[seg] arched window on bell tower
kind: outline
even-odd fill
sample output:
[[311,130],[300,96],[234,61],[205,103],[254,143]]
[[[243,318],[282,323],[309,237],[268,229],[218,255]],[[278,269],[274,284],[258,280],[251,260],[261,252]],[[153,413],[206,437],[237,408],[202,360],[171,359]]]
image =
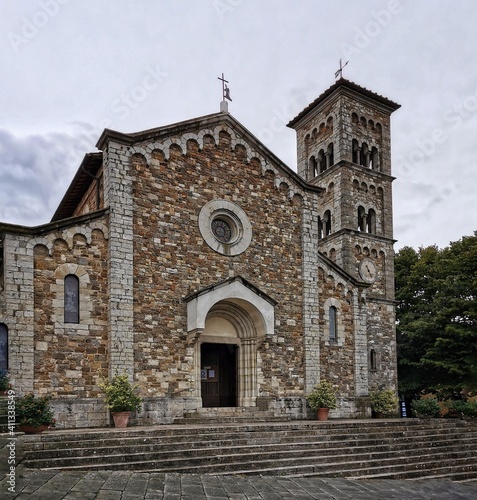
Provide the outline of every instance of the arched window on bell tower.
[[320,239],[329,235],[332,231],[331,214],[331,210],[326,210],[322,217],[318,217],[318,238]]
[[309,178],[310,180],[317,176],[318,175],[317,162],[315,156],[311,156],[309,160]]
[[321,149],[318,154],[318,167],[319,173],[321,173],[325,171],[327,167],[326,158],[326,157],[325,153],[323,149]]
[[374,209],[370,209],[368,210],[367,223],[367,232],[371,234],[376,234],[376,213]]
[[361,145],[360,154],[360,160],[359,162],[361,166],[369,167],[369,151],[368,146],[365,142]]
[[359,148],[358,141],[355,139],[353,139],[352,142],[352,162],[355,163],[359,163]]
[[327,153],[328,167],[330,167],[334,165],[334,147],[333,143],[328,144]]
[[376,147],[372,147],[371,151],[370,160],[370,165],[369,165],[372,170],[376,170],[376,171],[380,170],[379,161],[379,155],[378,151]]
[[367,225],[366,216],[365,210],[363,206],[359,206],[357,212],[357,227],[359,231],[363,231],[364,233],[367,229]]

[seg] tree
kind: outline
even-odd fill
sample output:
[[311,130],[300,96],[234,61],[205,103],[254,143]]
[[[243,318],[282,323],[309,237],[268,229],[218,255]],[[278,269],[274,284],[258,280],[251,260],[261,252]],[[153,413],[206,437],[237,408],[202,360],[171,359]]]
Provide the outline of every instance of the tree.
[[406,246],[397,253],[395,263],[397,311],[397,328],[399,387],[401,392],[409,396],[421,391],[433,392],[443,397],[456,393],[477,391],[477,231],[473,236],[465,237],[443,249],[432,246],[415,250]]

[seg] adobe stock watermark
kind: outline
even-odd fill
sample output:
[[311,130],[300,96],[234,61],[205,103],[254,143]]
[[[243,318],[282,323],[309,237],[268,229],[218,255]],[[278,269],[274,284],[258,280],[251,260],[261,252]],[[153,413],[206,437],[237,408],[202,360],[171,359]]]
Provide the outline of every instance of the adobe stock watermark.
[[112,100],[109,106],[110,113],[98,122],[98,127],[95,127],[82,123],[77,124],[80,129],[74,133],[76,139],[72,148],[70,148],[69,152],[61,161],[62,164],[67,163],[68,165],[81,162],[86,151],[94,151],[96,143],[98,139],[98,128],[102,131],[105,128],[109,128],[115,121],[117,117],[122,120],[127,118],[133,110],[137,109],[151,94],[159,89],[161,85],[170,75],[161,69],[161,65],[147,65],[142,75],[131,88]]
[[14,52],[18,52],[30,42],[40,31],[42,29],[49,24],[50,20],[58,15],[62,6],[70,2],[70,0],[42,0],[38,1],[39,9],[29,17],[23,17],[21,20],[21,27],[18,32],[9,32],[7,36]]
[[[289,102],[284,103],[281,108],[275,108],[273,111],[273,115],[270,119],[267,126],[261,129],[257,136],[263,144],[271,143],[276,134],[281,132],[286,129],[287,125],[294,117],[297,113],[297,109],[300,109],[300,103],[307,102],[306,96],[296,96]],[[301,109],[303,109],[305,105],[301,105]]]
[[344,57],[347,58],[354,54],[358,54],[363,50],[368,47],[371,42],[379,36],[382,32],[391,22],[394,16],[402,12],[403,10],[403,6],[399,0],[389,0],[385,9],[371,12],[371,19],[364,26],[354,28],[355,33],[352,44],[343,42],[340,47]]
[[13,389],[9,389],[7,395],[8,395],[7,404],[7,417],[8,439],[8,443],[5,445],[8,451],[7,456],[8,471],[6,476],[7,478],[7,488],[10,493],[16,493],[16,443],[17,439],[15,435],[16,416],[15,407],[15,392]]
[[214,0],[214,7],[220,19],[223,20],[226,14],[233,11],[237,7],[244,2],[243,0]]
[[136,109],[140,103],[147,99],[151,92],[157,89],[169,75],[166,72],[162,71],[159,65],[155,67],[149,66],[145,69],[145,73],[142,77],[140,81],[127,92],[122,94],[116,99],[112,101],[110,109],[114,114],[119,114],[120,118],[124,119],[130,114],[131,110]]
[[477,111],[477,88],[474,94],[469,95],[458,104],[445,112],[443,116],[444,126],[434,128],[426,138],[415,140],[416,147],[405,157],[398,157],[397,160],[396,172],[399,177],[409,177],[418,166],[427,158],[435,154],[439,146],[448,141],[450,137],[450,132],[456,130],[462,126],[465,121],[474,116]]

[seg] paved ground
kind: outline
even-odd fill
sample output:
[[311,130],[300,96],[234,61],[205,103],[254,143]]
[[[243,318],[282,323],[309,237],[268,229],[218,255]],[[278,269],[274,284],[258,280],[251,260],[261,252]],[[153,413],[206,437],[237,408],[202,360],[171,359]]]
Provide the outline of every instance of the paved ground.
[[19,499],[56,500],[62,499],[137,500],[141,499],[154,500],[202,500],[244,499],[263,500],[299,499],[340,500],[477,500],[477,482],[461,483],[442,480],[403,481],[389,480],[358,480],[301,478],[291,479],[281,478],[277,476],[257,477],[146,473],[123,471],[107,472],[56,472],[36,470],[19,471],[15,484],[15,493],[9,491],[8,476],[0,481],[0,499]]

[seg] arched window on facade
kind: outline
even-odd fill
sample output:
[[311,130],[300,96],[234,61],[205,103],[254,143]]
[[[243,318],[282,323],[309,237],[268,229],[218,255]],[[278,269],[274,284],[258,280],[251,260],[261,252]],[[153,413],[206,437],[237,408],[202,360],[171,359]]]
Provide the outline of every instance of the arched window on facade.
[[0,370],[8,370],[9,367],[8,362],[8,329],[6,325],[0,322]]
[[369,209],[367,219],[367,229],[368,233],[372,234],[376,234],[376,213],[374,209]]
[[357,215],[357,224],[358,230],[362,231],[366,231],[366,217],[365,210],[363,206],[359,206],[358,208]]
[[334,306],[330,306],[328,311],[329,315],[329,338],[330,342],[336,342],[338,337],[337,324],[337,308]]
[[79,308],[80,304],[79,289],[79,278],[75,275],[70,274],[65,276],[64,283],[64,323],[79,323]]

